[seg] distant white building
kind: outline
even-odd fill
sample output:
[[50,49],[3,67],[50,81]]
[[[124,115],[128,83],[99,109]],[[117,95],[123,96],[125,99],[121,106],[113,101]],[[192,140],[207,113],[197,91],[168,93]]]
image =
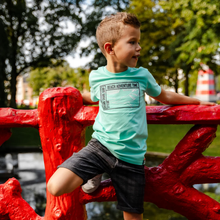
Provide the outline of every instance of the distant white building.
[[17,82],[16,89],[17,87],[16,96],[16,101],[17,105],[21,105],[23,104],[27,106],[34,106],[34,107],[38,105],[38,97],[33,97],[33,90],[28,84],[27,79],[29,76],[29,74],[27,73],[23,75],[19,75],[17,78]]

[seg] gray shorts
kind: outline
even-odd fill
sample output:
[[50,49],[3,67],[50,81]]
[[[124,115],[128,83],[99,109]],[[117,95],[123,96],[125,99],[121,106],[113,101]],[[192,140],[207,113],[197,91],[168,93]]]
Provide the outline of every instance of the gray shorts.
[[63,167],[69,169],[83,179],[83,185],[90,179],[99,174],[106,172],[111,178],[113,185],[115,189],[118,202],[117,208],[123,211],[142,214],[144,210],[143,207],[144,198],[145,178],[144,165],[136,165],[128,163],[118,159],[104,146],[96,139],[91,139],[87,146],[78,152],[74,154],[58,167]]

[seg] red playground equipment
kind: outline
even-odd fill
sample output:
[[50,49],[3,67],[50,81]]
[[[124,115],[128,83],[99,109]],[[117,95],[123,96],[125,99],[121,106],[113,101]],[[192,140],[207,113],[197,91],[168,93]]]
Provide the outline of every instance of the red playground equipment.
[[[200,219],[201,220],[216,220],[220,219],[220,204],[209,197],[193,188],[193,184],[204,183],[216,183],[220,182],[220,157],[206,157],[201,154],[209,145],[215,137],[217,126],[220,122],[220,106],[201,106],[189,105],[187,106],[160,106],[146,107],[148,123],[161,124],[196,124],[185,136],[179,143],[171,154],[163,163],[156,167],[145,167],[146,179],[145,201],[154,203],[159,207],[173,210],[181,214],[190,220]],[[0,108],[0,145],[11,137],[10,127],[34,127],[39,129],[44,158],[46,177],[46,183],[56,169],[58,165],[80,149],[85,146],[85,131],[86,127],[93,124],[98,111],[98,107],[83,106],[82,98],[80,93],[76,88],[67,87],[65,88],[54,88],[45,90],[40,97],[38,110],[17,110],[9,108]],[[21,196],[21,189],[19,181],[14,178],[10,178],[6,183],[0,185],[0,220],[15,220],[19,219],[26,220],[86,220],[87,216],[84,204],[95,201],[101,202],[108,201],[116,201],[115,191],[109,179],[102,182],[100,187],[93,194],[85,194],[80,187],[73,192],[59,197],[54,197],[47,192],[47,205],[44,217],[38,216],[25,200]]]

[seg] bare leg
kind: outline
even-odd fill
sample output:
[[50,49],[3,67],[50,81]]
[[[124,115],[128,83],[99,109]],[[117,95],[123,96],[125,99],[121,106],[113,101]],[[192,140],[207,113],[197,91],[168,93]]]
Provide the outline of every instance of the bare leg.
[[83,183],[83,182],[82,178],[81,178],[70,170],[65,168],[61,168],[58,168],[54,174],[52,175],[47,184],[47,188],[50,193],[55,196],[59,196],[63,194],[72,192],[73,191],[79,186]]
[[125,211],[123,212],[124,220],[143,220],[143,214],[139,214],[126,212]]

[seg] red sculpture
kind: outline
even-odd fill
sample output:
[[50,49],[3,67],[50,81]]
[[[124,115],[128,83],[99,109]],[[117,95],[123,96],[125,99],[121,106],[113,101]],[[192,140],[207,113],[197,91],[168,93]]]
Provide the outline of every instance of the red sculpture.
[[38,220],[42,220],[43,218],[37,215],[35,212],[25,200],[21,197],[21,193],[22,189],[21,190],[20,183],[14,178],[10,178],[5,184],[1,185],[0,186],[0,219],[3,220],[14,220],[21,219]]
[[[220,204],[214,200],[193,188],[193,184],[200,183],[213,183],[220,182],[220,176],[218,172],[220,165],[220,157],[204,157],[202,153],[214,139],[217,125],[220,124],[220,106],[176,106],[172,107],[168,106],[146,107],[148,123],[163,124],[204,124],[194,126],[179,143],[175,149],[167,159],[160,165],[156,167],[145,168],[146,178],[146,184],[145,201],[153,202],[159,207],[173,210],[185,216],[190,220],[200,219],[203,220],[209,220],[220,219]],[[44,91],[40,97],[38,110],[18,110],[7,108],[0,109],[0,145],[11,136],[10,127],[32,127],[39,128],[44,158],[46,177],[46,182],[61,163],[73,153],[78,151],[85,146],[85,128],[93,124],[98,111],[98,107],[93,107],[83,106],[82,99],[80,92],[73,88],[52,88]],[[58,197],[54,197],[47,192],[47,203],[45,217],[38,216],[34,211],[21,197],[21,190],[19,182],[14,178],[9,180],[4,184],[0,185],[0,219],[5,220],[12,219],[33,220],[45,219],[74,220],[86,220],[86,213],[84,204],[94,201],[116,201],[116,197],[115,192],[110,180],[103,181],[98,190],[91,194],[86,194],[79,188],[72,193]]]

